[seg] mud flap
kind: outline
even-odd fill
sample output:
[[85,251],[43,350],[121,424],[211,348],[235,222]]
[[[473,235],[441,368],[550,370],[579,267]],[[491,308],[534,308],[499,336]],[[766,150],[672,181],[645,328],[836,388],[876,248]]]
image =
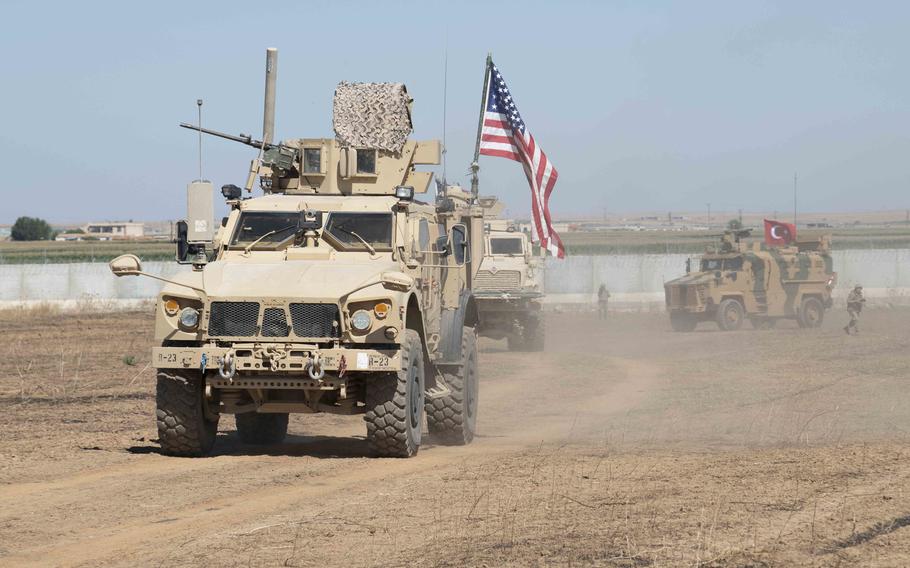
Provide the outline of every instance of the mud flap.
[[446,310],[441,314],[441,339],[439,345],[439,349],[441,356],[440,360],[436,361],[435,365],[461,365],[461,357],[462,330],[465,325],[477,325],[477,316],[475,302],[471,291],[465,290],[460,293],[458,309]]

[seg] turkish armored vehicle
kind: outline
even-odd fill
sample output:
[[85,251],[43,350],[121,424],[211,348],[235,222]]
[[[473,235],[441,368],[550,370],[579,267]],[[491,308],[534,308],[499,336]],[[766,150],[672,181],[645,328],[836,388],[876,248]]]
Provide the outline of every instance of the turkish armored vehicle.
[[786,247],[768,247],[759,242],[744,242],[749,230],[726,231],[719,246],[701,256],[698,270],[692,270],[687,260],[687,275],[665,283],[665,300],[672,328],[676,331],[693,331],[699,322],[714,321],[721,330],[738,330],[747,318],[755,328],[769,328],[782,319],[795,319],[800,327],[813,328],[821,326],[826,309],[832,306],[831,292],[836,281],[828,237],[822,237],[815,241],[798,242]]
[[479,315],[478,334],[498,340],[506,337],[510,350],[539,351],[544,349],[545,331],[541,308],[543,296],[541,282],[542,268],[533,253],[532,246],[525,233],[519,230],[514,221],[496,218],[502,211],[502,204],[494,197],[482,197],[479,201],[486,211],[485,218],[484,253],[472,287]]
[[[192,271],[166,281],[155,306],[155,336],[161,345],[153,349],[153,364],[157,369],[157,426],[163,454],[198,457],[211,451],[221,415],[233,414],[240,439],[251,444],[279,443],[286,437],[289,413],[364,414],[368,443],[379,456],[413,457],[421,445],[423,415],[437,442],[457,445],[471,443],[475,431],[478,389],[476,335],[478,315],[469,285],[475,260],[482,257],[483,210],[470,199],[446,197],[431,205],[416,198],[430,186],[432,173],[416,170],[415,165],[440,163],[440,142],[409,140],[411,99],[401,84],[339,84],[335,94],[335,139],[305,138],[271,143],[274,96],[275,51],[268,51],[265,124],[262,142],[194,128],[260,148],[260,157],[253,161],[247,191],[257,177],[265,195],[249,198],[234,184],[221,188],[231,210],[210,242],[199,238],[213,218],[213,209],[203,206],[205,181],[190,184],[189,221],[178,228],[178,262],[192,264]],[[126,254],[110,263],[115,276],[145,274],[137,257]]]

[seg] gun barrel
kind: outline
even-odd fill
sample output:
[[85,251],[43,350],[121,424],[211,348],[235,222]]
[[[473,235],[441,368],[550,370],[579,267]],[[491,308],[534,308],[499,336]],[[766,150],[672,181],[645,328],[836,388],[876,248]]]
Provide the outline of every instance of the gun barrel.
[[239,136],[236,136],[186,123],[180,123],[179,126],[185,128],[201,132],[207,134],[238,142],[257,148],[263,147],[266,149],[272,148],[272,144],[265,144],[261,141],[252,139],[252,137],[243,135]]

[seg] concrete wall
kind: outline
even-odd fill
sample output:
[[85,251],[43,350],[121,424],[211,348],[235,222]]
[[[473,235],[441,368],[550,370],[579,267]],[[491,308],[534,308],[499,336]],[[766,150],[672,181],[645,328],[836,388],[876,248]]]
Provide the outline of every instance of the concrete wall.
[[[548,304],[585,304],[593,302],[600,282],[605,283],[612,295],[611,301],[616,306],[661,308],[663,301],[663,282],[683,274],[687,254],[649,255],[574,256],[561,261],[550,259],[546,262],[545,283]],[[161,286],[160,281],[139,277],[114,278],[104,263],[0,265],[0,306],[47,302],[104,302],[132,304],[154,298]],[[847,250],[834,252],[834,266],[839,275],[838,296],[843,297],[854,283],[862,283],[869,299],[898,303],[910,303],[910,249],[890,249],[886,250]],[[146,272],[166,277],[191,269],[167,261],[144,263]]]
[[[611,301],[620,304],[652,304],[663,305],[663,282],[685,274],[685,261],[691,255],[679,254],[650,254],[643,255],[576,256],[562,260],[548,259],[545,280],[548,302],[559,304],[588,303],[595,301],[596,291],[602,281],[611,293]],[[835,270],[838,274],[838,284],[834,296],[842,298],[857,283],[861,283],[868,299],[910,304],[910,249],[882,249],[878,250],[841,250],[832,252]]]

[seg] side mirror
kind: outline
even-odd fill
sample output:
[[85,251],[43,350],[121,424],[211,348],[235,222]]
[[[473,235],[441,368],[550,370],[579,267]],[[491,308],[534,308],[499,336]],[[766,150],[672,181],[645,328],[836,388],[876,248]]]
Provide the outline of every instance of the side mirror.
[[461,266],[469,261],[467,251],[468,251],[467,228],[463,224],[459,224],[452,227],[452,235],[451,242],[456,265]]
[[115,258],[109,263],[109,267],[112,273],[117,277],[133,275],[139,275],[142,271],[141,260],[135,254],[125,254]]
[[176,258],[177,262],[185,262],[189,254],[188,233],[187,221],[178,221],[176,224]]

